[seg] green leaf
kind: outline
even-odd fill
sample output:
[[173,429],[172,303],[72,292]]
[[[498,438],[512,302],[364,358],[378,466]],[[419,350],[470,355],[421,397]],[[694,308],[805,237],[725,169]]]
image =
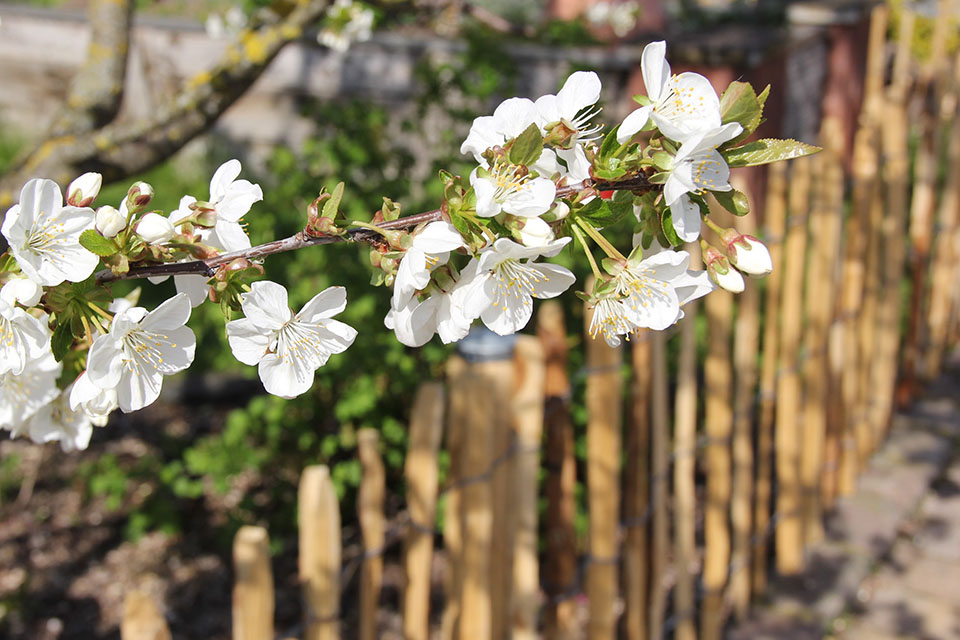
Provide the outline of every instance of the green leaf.
[[750,212],[749,201],[746,195],[736,189],[728,191],[716,191],[712,192],[718,203],[728,211],[738,216],[743,216]]
[[596,178],[613,182],[618,180],[627,174],[627,170],[621,167],[617,167],[615,168],[595,168],[593,172]]
[[74,337],[70,329],[69,323],[59,323],[53,333],[51,340],[51,348],[56,361],[60,362],[65,357],[73,343]]
[[93,229],[87,229],[79,236],[79,242],[84,248],[98,256],[103,257],[110,256],[118,252],[118,247],[112,239],[106,238]]
[[720,107],[723,123],[739,122],[743,127],[743,132],[733,140],[736,142],[744,139],[753,133],[762,121],[763,104],[758,98],[753,88],[749,83],[732,82],[720,99]]
[[537,125],[532,124],[515,138],[508,153],[509,160],[512,164],[519,165],[528,166],[536,162],[543,150],[543,138]]
[[601,228],[613,225],[632,211],[632,204],[629,202],[617,202],[604,200],[598,197],[592,200],[577,212],[576,216],[590,223],[596,227]]
[[344,192],[345,186],[344,182],[339,182],[331,193],[331,197],[323,204],[322,213],[322,217],[330,218],[331,220],[335,220],[338,214],[340,205]]
[[663,211],[661,222],[661,227],[665,237],[671,246],[679,246],[683,244],[683,242],[675,230],[672,221],[672,211],[668,208]]
[[730,167],[736,167],[755,166],[812,155],[822,150],[821,148],[803,143],[790,139],[785,140],[777,139],[761,139],[741,146],[725,150],[721,152]]
[[617,140],[619,125],[607,133],[600,146],[598,153],[598,157],[603,159],[613,157],[614,153],[619,149],[620,145]]

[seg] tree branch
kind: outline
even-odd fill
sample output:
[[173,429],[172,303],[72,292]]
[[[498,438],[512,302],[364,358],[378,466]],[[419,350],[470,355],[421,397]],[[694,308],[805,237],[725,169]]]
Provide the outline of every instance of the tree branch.
[[[202,275],[213,277],[216,268],[239,259],[253,260],[276,254],[318,245],[324,245],[342,242],[369,242],[380,235],[375,231],[365,228],[349,229],[343,236],[311,236],[302,231],[290,237],[272,241],[247,249],[222,254],[203,260],[134,267],[125,273],[117,274],[109,270],[102,270],[95,275],[98,285],[121,280],[178,275]],[[580,184],[557,188],[557,198],[567,197],[585,189],[593,188],[598,191],[617,190],[627,190],[637,193],[649,191],[658,187],[649,183],[645,174],[639,174],[629,179],[616,182],[608,182],[600,180],[587,180]],[[378,223],[379,229],[388,230],[411,228],[421,224],[440,220],[444,216],[441,209],[424,212],[399,218],[395,220]]]
[[103,174],[105,182],[117,181],[144,171],[168,158],[190,140],[207,130],[256,80],[285,44],[299,37],[308,26],[320,19],[330,0],[275,0],[270,6],[258,13],[251,25],[242,32],[228,49],[220,63],[210,71],[201,72],[186,82],[182,91],[154,110],[153,116],[141,122],[129,123],[116,121],[88,132],[56,136],[46,140],[28,157],[0,179],[0,208],[12,203],[18,188],[30,178],[41,175],[64,184],[85,171],[97,171]]

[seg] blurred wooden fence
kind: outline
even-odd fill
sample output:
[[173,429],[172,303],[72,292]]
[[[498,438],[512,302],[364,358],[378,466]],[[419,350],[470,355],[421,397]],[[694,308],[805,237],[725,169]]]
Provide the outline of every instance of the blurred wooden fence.
[[[660,638],[670,631],[680,640],[719,638],[729,616],[743,616],[773,570],[786,576],[804,570],[805,548],[823,535],[823,517],[838,497],[853,492],[859,472],[884,439],[894,409],[922,380],[938,374],[943,355],[958,333],[960,174],[960,63],[945,56],[948,20],[937,21],[927,62],[912,59],[913,14],[903,13],[891,71],[886,73],[887,9],[873,11],[864,107],[856,135],[852,175],[843,170],[841,123],[828,118],[822,123],[822,154],[769,169],[762,231],[774,258],[775,272],[736,298],[721,290],[685,307],[685,318],[671,332],[638,335],[622,350],[585,338],[586,365],[574,375],[586,377],[586,464],[577,467],[563,311],[555,302],[540,306],[536,336],[518,336],[513,360],[450,363],[447,384],[425,383],[415,400],[405,468],[407,519],[389,540],[383,515],[384,477],[376,430],[358,437],[363,476],[357,507],[365,552],[351,560],[360,578],[359,629],[340,629],[342,559],[339,508],[327,468],[306,468],[300,484],[300,570],[305,611],[302,638],[378,637],[377,613],[385,547],[401,540],[406,581],[402,600],[403,636],[410,639],[443,638]],[[266,530],[244,526],[235,538],[234,639],[273,639],[273,587]],[[153,605],[135,592],[127,603],[124,640],[170,637]],[[444,611],[431,611],[431,566],[437,540],[445,562]],[[577,469],[585,470],[586,535],[577,531]],[[447,479],[439,488],[437,461],[442,441],[451,460]],[[443,533],[435,530],[439,494],[444,496]],[[707,342],[701,359],[697,328],[705,320]],[[668,371],[668,343],[675,340],[676,371]],[[741,232],[754,232],[755,217],[735,221]]]

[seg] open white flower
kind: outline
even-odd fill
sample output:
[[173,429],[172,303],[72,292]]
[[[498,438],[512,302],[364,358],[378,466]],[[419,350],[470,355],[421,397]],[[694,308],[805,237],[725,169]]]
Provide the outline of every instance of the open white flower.
[[357,334],[356,330],[332,318],[346,307],[346,290],[342,287],[329,287],[315,296],[295,315],[289,307],[287,291],[283,286],[268,280],[252,283],[250,292],[242,295],[242,307],[245,317],[228,323],[226,329],[228,340],[235,357],[244,364],[257,365],[260,378],[269,393],[289,399],[305,392],[312,386],[316,370],[325,364],[331,355],[345,351],[353,342]]
[[20,433],[27,420],[42,407],[52,401],[61,392],[55,385],[63,366],[56,361],[51,351],[47,350],[41,357],[29,359],[20,374],[15,374],[10,371],[0,375],[0,428],[7,429],[16,434]]
[[535,217],[547,212],[552,207],[556,192],[556,184],[551,180],[540,177],[535,177],[515,166],[508,163],[496,162],[489,172],[482,169],[473,172],[469,177],[477,198],[477,215],[481,217],[494,217],[503,211],[521,217]]
[[597,138],[602,127],[598,125],[591,125],[590,121],[601,111],[596,105],[600,97],[601,81],[595,72],[578,71],[570,75],[556,95],[548,94],[537,99],[535,105],[542,125],[546,127],[559,122],[564,124],[570,131],[569,143],[571,147],[576,144],[583,144]]
[[92,383],[85,370],[78,377],[69,389],[69,406],[71,410],[85,414],[95,426],[103,426],[107,424],[110,413],[119,407],[117,391],[113,388],[103,389]]
[[445,292],[438,287],[430,287],[423,299],[412,297],[400,308],[391,308],[386,317],[384,323],[387,328],[393,330],[399,342],[409,347],[419,347],[427,343],[435,333],[439,335],[443,343],[447,344],[461,340],[469,331],[472,320],[463,314],[463,297],[466,287],[459,284]]
[[77,412],[71,409],[68,401],[70,393],[69,389],[60,393],[56,398],[39,409],[21,429],[19,433],[25,433],[35,443],[41,444],[51,442],[59,442],[61,449],[65,452],[84,450],[88,447],[93,431],[93,424],[89,416],[81,412]]
[[[733,188],[729,185],[730,170],[725,160],[717,150],[717,147],[739,135],[743,127],[734,121],[715,129],[694,134],[683,143],[673,160],[673,164],[664,186],[664,198],[667,205],[674,211],[673,207],[686,193],[702,193],[706,191],[729,191]],[[685,206],[681,202],[679,219],[685,215]]]
[[648,96],[652,104],[640,108],[628,115],[618,129],[618,141],[623,143],[643,128],[650,118],[667,138],[681,142],[694,133],[715,129],[721,126],[719,99],[709,80],[700,74],[689,72],[673,75],[669,64],[665,58],[666,44],[662,41],[649,43],[644,49],[641,59],[641,69]]
[[506,141],[517,137],[532,124],[540,122],[539,114],[533,102],[526,98],[510,98],[501,103],[491,116],[481,116],[474,120],[467,137],[461,146],[460,153],[471,153],[479,164],[487,168],[488,164],[482,154],[490,148],[504,145]]
[[424,289],[429,284],[431,272],[437,267],[447,262],[450,252],[465,246],[462,237],[453,225],[445,221],[436,221],[425,226],[414,238],[411,248],[407,250],[399,264],[395,281],[392,302],[393,308],[398,309],[406,305],[415,292]]
[[[263,196],[261,187],[246,180],[236,180],[242,168],[238,160],[232,159],[219,167],[210,182],[210,199],[207,203],[216,214],[214,227],[199,229],[200,242],[226,253],[251,248],[251,243],[240,221],[256,201],[262,200]],[[207,277],[200,275],[176,275],[174,279],[177,291],[188,295],[192,306],[196,307],[208,297]],[[181,197],[178,208],[170,214],[169,221],[179,229],[181,223],[195,212],[191,207],[198,200],[190,195]],[[166,281],[166,276],[149,279],[155,284]]]
[[544,299],[557,297],[575,282],[575,276],[567,269],[557,265],[532,262],[537,257],[554,257],[571,240],[568,236],[539,247],[525,247],[507,238],[500,238],[490,247],[486,249],[464,269],[462,277],[472,283],[464,293],[464,314],[469,319],[480,318],[489,329],[500,335],[509,335],[523,328],[532,316],[532,297]]
[[99,258],[79,244],[79,236],[85,230],[93,227],[95,215],[92,209],[69,206],[64,207],[60,189],[53,181],[45,179],[32,179],[25,184],[21,191],[19,203],[8,210],[0,230],[7,241],[20,268],[27,277],[43,286],[55,286],[66,280],[79,283],[91,275],[99,262]]
[[33,281],[20,278],[11,278],[0,290],[0,373],[11,372],[16,375],[22,373],[28,360],[40,358],[46,352],[50,350],[51,333],[48,326],[46,313],[42,313],[38,318],[15,305],[19,302],[27,306],[35,305],[39,300],[42,290]]
[[87,375],[93,384],[105,390],[116,389],[119,406],[124,413],[141,409],[155,401],[160,393],[163,377],[186,369],[193,361],[196,343],[194,333],[185,325],[191,314],[190,302],[185,294],[178,294],[148,313],[144,307],[132,307],[115,314],[108,334],[98,336],[89,350],[87,362]]
[[600,298],[596,304],[590,328],[591,337],[602,335],[610,346],[620,345],[620,336],[627,335],[641,328],[663,330],[674,324],[683,316],[682,305],[689,301],[703,296],[715,289],[705,271],[693,271],[688,268],[690,255],[683,251],[665,250],[656,245],[644,255],[638,248],[629,257],[626,265],[614,278],[614,288],[611,294]]

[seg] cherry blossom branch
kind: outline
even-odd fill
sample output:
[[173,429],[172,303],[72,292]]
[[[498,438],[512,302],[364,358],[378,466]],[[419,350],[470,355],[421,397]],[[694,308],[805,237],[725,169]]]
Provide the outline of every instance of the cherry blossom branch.
[[[325,245],[343,242],[369,242],[378,236],[376,231],[366,228],[353,228],[341,236],[328,235],[313,236],[301,231],[289,237],[272,241],[246,249],[222,254],[203,260],[133,267],[125,273],[115,273],[109,270],[102,270],[95,275],[97,284],[106,284],[114,281],[176,275],[203,275],[212,278],[217,267],[228,264],[238,259],[253,260],[280,253],[301,249],[312,246]],[[557,189],[557,198],[563,198],[588,189],[594,189],[598,191],[627,190],[637,193],[649,191],[658,187],[649,182],[646,175],[641,173],[626,180],[611,182],[600,180],[588,180],[578,184]],[[379,223],[377,227],[383,230],[408,229],[422,224],[439,220],[444,216],[441,208]]]

